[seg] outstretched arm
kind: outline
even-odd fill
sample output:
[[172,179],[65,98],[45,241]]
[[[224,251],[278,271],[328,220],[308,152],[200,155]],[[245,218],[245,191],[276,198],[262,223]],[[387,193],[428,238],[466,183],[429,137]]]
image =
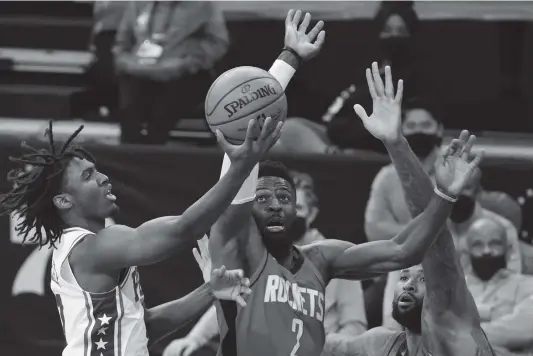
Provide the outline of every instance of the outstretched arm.
[[433,194],[433,198],[425,211],[413,220],[393,239],[370,242],[358,245],[338,240],[328,240],[309,245],[308,249],[318,249],[329,269],[327,278],[362,279],[370,278],[386,272],[407,268],[421,262],[426,251],[432,243],[446,221],[452,208],[452,203],[437,194]]
[[[244,268],[248,276],[254,272],[259,258],[264,248],[261,241],[249,241],[250,230],[255,228],[252,218],[252,210],[255,193],[258,171],[258,166],[256,166],[241,188],[235,200],[213,226],[209,246],[214,266],[226,265],[232,268]],[[302,15],[301,11],[290,10],[285,21],[285,48],[271,67],[269,71],[285,89],[299,66],[301,60],[310,59],[318,53],[324,41],[325,32],[321,30],[324,22],[319,21],[312,30],[306,33],[311,20],[311,15],[307,13],[302,20]],[[222,172],[223,176],[229,163],[225,157]]]
[[235,161],[227,175],[190,207],[180,216],[171,216],[158,218],[147,222],[136,228],[132,228],[121,225],[115,225],[102,230],[94,237],[86,238],[73,249],[74,261],[88,269],[100,272],[105,272],[119,270],[126,267],[151,264],[165,259],[176,253],[203,236],[229,205],[245,179],[260,156],[250,155]]
[[[436,241],[429,249],[422,262],[425,276],[426,294],[424,305],[424,315],[425,325],[432,325],[432,337],[424,339],[426,343],[438,342],[431,346],[443,354],[489,355],[492,351],[480,326],[479,315],[473,299],[468,289],[450,231],[445,227],[438,236]],[[399,113],[386,113],[380,117],[368,118],[361,106],[354,107],[368,131],[384,142],[401,181],[411,215],[415,217],[422,213],[430,203],[432,194],[432,184],[419,161],[409,147],[400,130],[401,123]],[[367,78],[371,94],[375,103],[390,95],[393,90],[389,67],[387,70],[385,87],[377,71],[377,64],[373,63],[372,73],[367,69]],[[473,141],[469,140],[460,157],[464,162],[468,157]],[[463,131],[459,140],[464,142],[468,136],[468,132]],[[437,181],[439,173],[436,168]],[[476,159],[479,162],[481,156]]]

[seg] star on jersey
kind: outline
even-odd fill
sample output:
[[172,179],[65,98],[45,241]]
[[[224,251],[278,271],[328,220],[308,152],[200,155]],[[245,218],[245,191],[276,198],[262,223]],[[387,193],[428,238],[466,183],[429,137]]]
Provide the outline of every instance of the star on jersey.
[[97,345],[97,350],[102,349],[104,349],[105,351],[106,347],[105,346],[108,342],[102,340],[102,338],[98,341],[94,343]]
[[102,326],[103,325],[109,325],[109,320],[113,318],[109,317],[107,317],[107,316],[104,312],[103,316],[97,318],[100,320]]
[[106,335],[106,331],[108,327],[102,327],[98,330],[97,335],[103,334],[104,335]]

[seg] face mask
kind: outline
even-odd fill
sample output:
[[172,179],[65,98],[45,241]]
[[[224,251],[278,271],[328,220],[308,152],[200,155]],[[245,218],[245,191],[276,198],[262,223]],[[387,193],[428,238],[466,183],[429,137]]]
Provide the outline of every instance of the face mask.
[[507,265],[506,257],[505,255],[499,256],[495,256],[486,255],[477,257],[470,256],[472,268],[473,270],[480,279],[486,281],[490,280],[500,269],[505,269]]
[[474,198],[469,196],[463,195],[459,195],[457,202],[454,203],[450,217],[451,220],[456,223],[461,223],[466,221],[470,219],[474,213],[475,207],[476,202]]
[[289,237],[290,235],[292,241],[295,242],[299,241],[303,238],[307,231],[307,222],[305,218],[300,216],[297,216],[291,226],[289,230]]
[[409,55],[411,48],[411,39],[408,37],[390,37],[380,39],[380,43],[382,47],[383,53],[386,58],[394,62],[405,61]]
[[406,138],[411,148],[416,155],[421,158],[425,158],[433,151],[435,147],[440,146],[442,138],[436,135],[420,133],[408,135],[407,134]]

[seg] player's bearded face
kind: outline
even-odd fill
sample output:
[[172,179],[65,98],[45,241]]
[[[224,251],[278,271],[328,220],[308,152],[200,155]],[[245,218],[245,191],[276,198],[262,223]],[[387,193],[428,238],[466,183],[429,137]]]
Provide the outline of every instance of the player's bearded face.
[[405,327],[409,330],[417,333],[421,333],[421,327],[423,303],[425,292],[425,288],[422,271],[421,273],[419,267],[411,267],[416,270],[405,270],[401,271],[400,281],[395,292],[395,296],[393,302],[392,316],[399,324]]
[[253,215],[258,228],[266,244],[279,243],[284,245],[292,242],[288,232],[296,217],[295,199],[295,194],[293,188],[287,181],[282,178],[276,177],[262,177],[258,180],[256,192],[256,198],[253,209]]

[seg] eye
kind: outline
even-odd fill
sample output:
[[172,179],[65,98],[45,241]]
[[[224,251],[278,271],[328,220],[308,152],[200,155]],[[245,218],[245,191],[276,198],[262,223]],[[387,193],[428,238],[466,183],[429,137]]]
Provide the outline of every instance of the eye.
[[421,277],[420,280],[421,282],[425,282],[425,278],[423,277]]
[[401,276],[400,279],[402,281],[406,281],[407,279],[407,277],[403,276]]
[[256,199],[257,202],[265,202],[266,200],[267,199],[263,196],[257,196]]
[[285,201],[290,201],[290,198],[287,196],[281,196],[280,195],[279,200],[283,201],[287,202]]

